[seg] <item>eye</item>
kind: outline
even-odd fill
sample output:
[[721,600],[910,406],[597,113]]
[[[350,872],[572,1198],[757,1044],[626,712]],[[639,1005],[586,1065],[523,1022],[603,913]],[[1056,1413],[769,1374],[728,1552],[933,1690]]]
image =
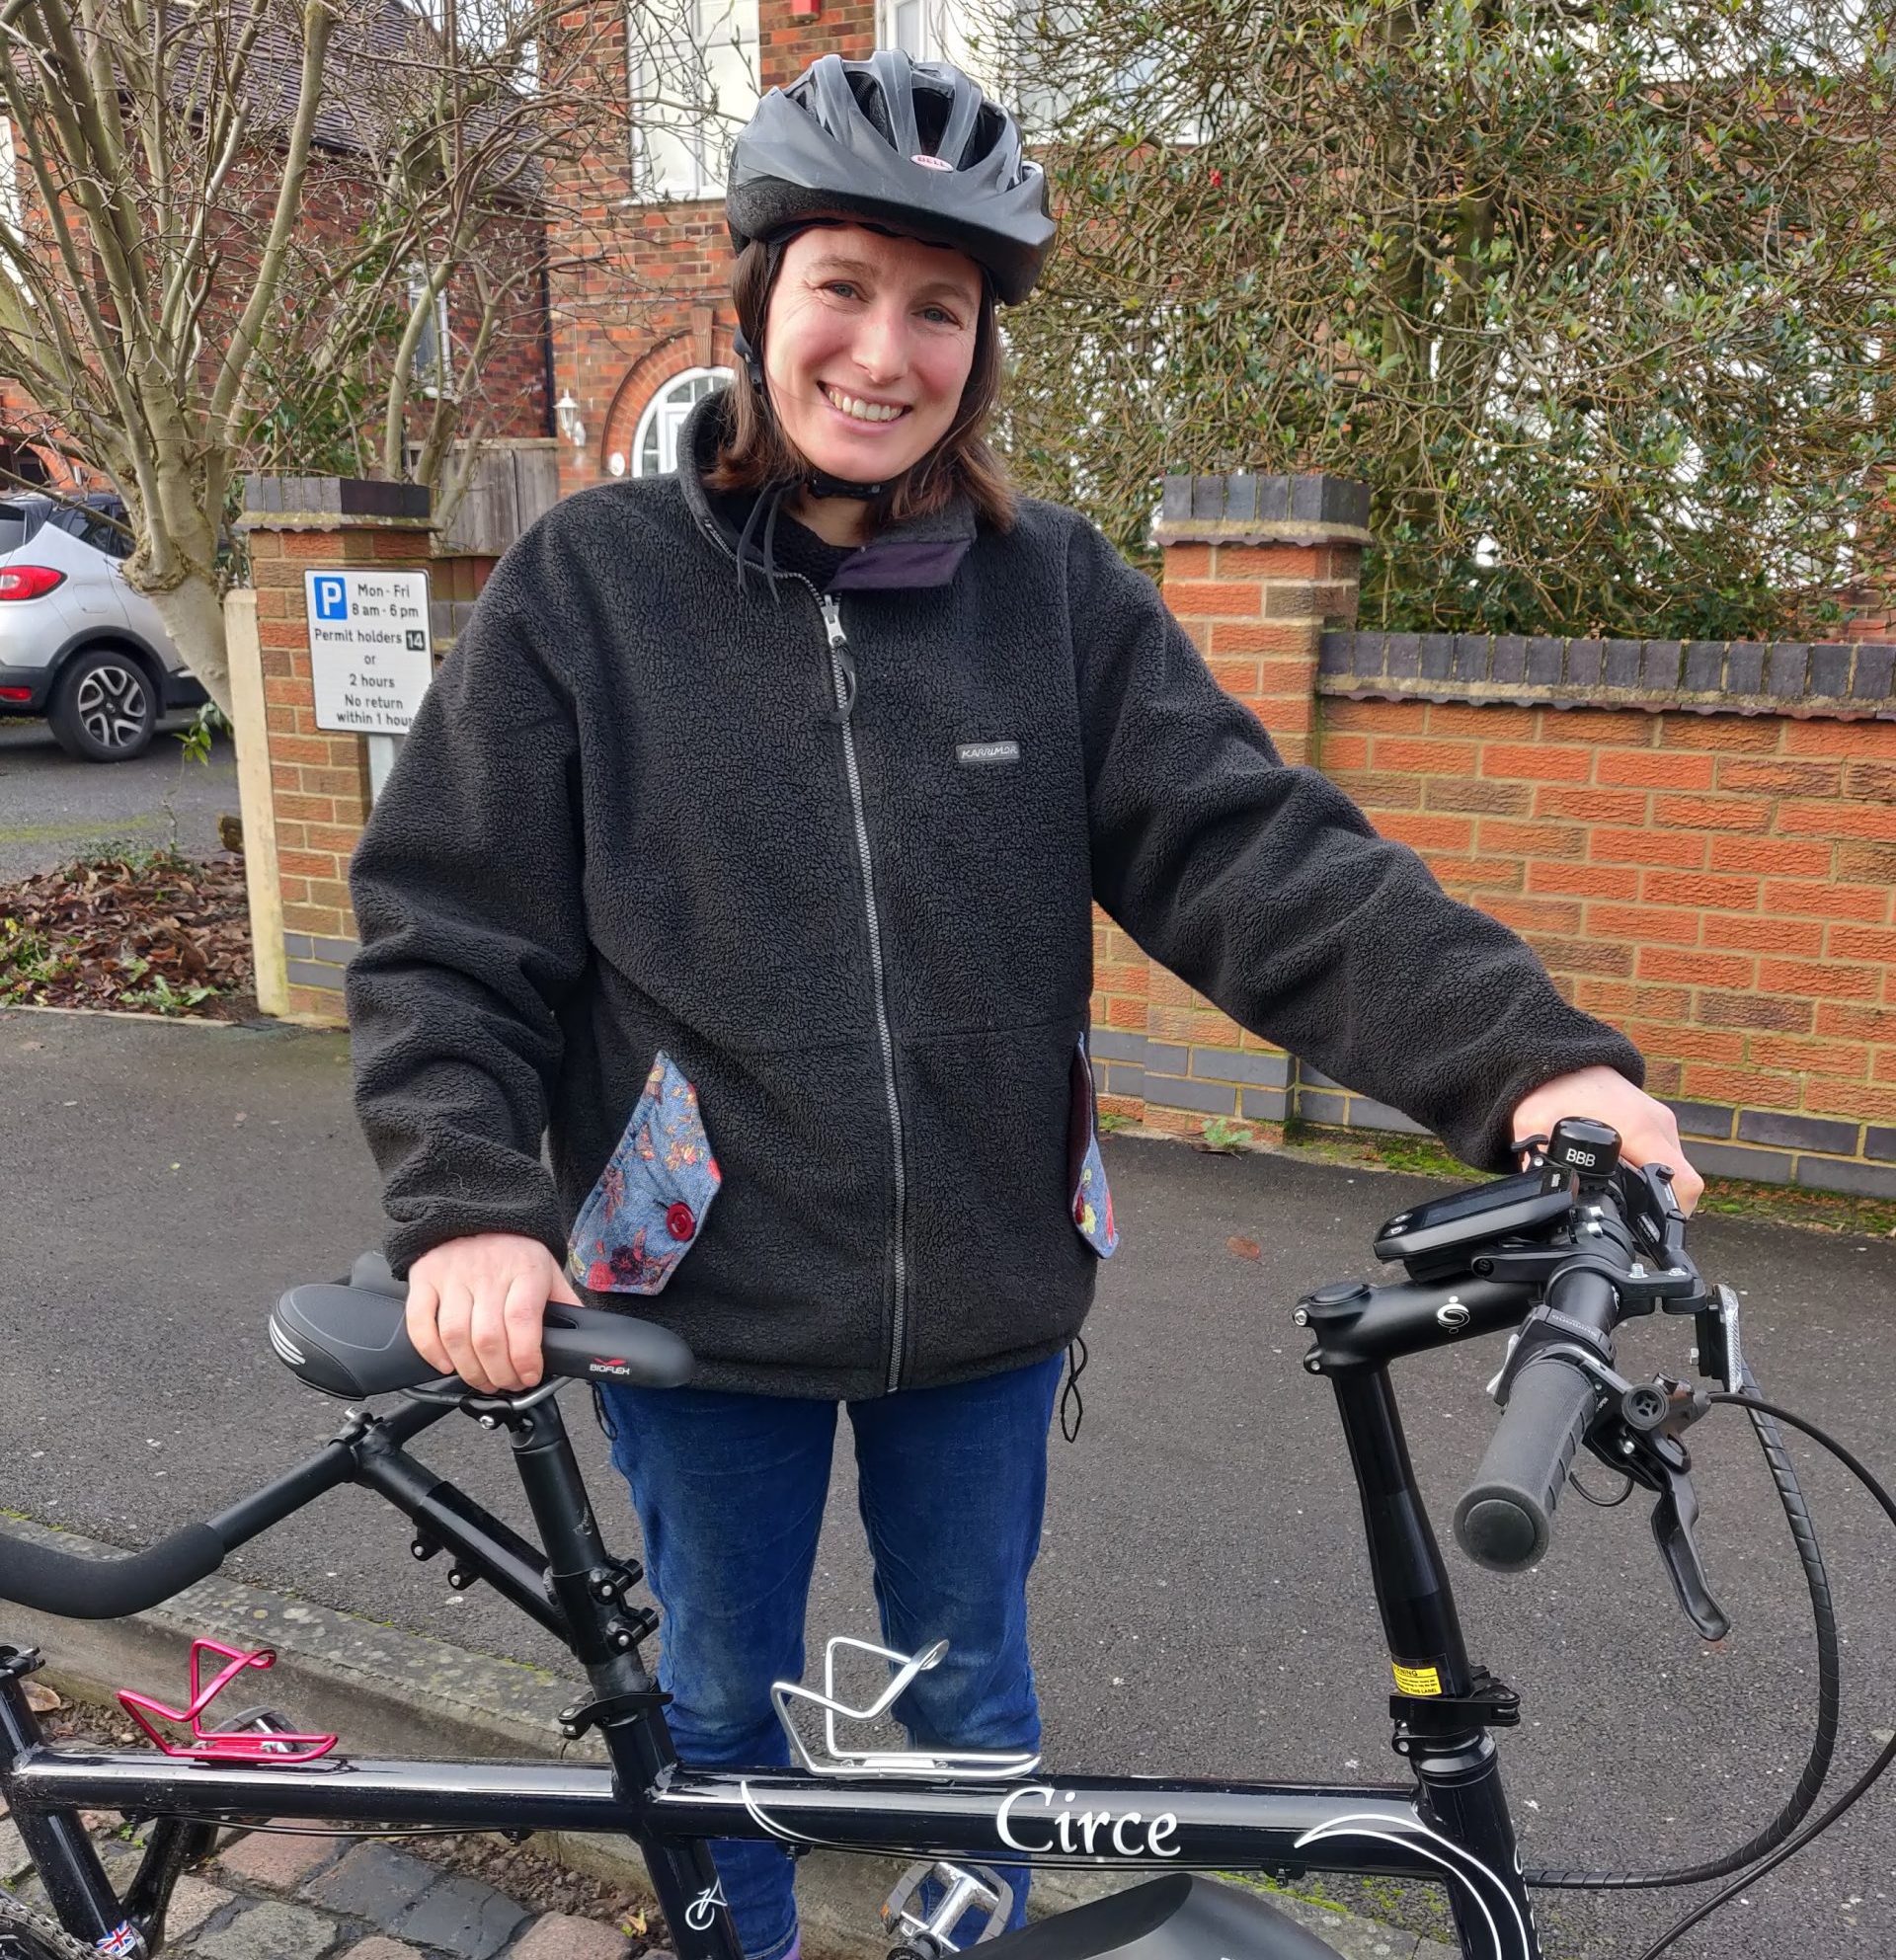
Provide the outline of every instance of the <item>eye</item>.
[[825,283],[822,289],[828,292],[835,292],[854,293],[856,289],[853,282],[845,280],[832,280]]
[[951,328],[958,327],[960,322],[954,315],[938,305],[932,305],[925,309],[928,314],[936,317],[941,323]]

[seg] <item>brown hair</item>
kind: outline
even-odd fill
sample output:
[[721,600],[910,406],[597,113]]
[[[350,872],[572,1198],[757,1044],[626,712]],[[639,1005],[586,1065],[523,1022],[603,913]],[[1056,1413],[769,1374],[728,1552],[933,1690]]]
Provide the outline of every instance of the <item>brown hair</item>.
[[[888,490],[868,504],[870,529],[944,510],[959,492],[970,498],[980,520],[1005,533],[1015,522],[1016,496],[1003,465],[983,435],[998,402],[1001,366],[992,288],[984,280],[973,362],[955,421],[942,439]],[[740,359],[728,389],[730,428],[703,482],[714,492],[759,490],[775,482],[801,480],[814,467],[790,441]],[[755,239],[742,248],[732,273],[731,293],[740,324],[752,346],[761,349],[771,271],[768,247]]]

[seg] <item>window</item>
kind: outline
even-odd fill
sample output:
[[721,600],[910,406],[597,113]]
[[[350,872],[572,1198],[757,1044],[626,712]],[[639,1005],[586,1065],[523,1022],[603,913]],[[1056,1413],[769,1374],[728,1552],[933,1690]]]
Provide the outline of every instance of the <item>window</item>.
[[11,118],[0,115],[0,224],[17,238],[21,235],[24,219],[18,168]]
[[948,61],[970,69],[965,38],[949,0],[878,0],[877,33],[879,45],[899,48],[917,61]]
[[695,369],[669,382],[649,404],[641,419],[633,445],[633,475],[643,477],[669,475],[677,467],[677,434],[692,406],[732,378],[729,368]]
[[[449,335],[447,294],[444,288],[435,298],[431,317],[425,320],[416,343],[411,373],[429,399],[437,397],[448,380],[446,364],[451,353],[451,343]],[[429,274],[422,268],[411,268],[408,280],[408,295],[411,312],[425,305],[429,283]]]
[[[0,226],[16,241],[24,242],[25,212],[13,127],[10,118],[0,115]],[[35,303],[26,274],[10,254],[0,251],[0,261],[30,306]]]
[[122,560],[130,556],[135,542],[126,524],[122,506],[82,503],[66,506],[55,512],[53,519],[58,528],[112,559]]
[[723,195],[730,140],[758,103],[758,0],[672,0],[676,10],[658,22],[645,12],[633,17],[632,34],[647,36],[637,52],[634,70],[634,167],[638,195],[662,201],[719,196]]

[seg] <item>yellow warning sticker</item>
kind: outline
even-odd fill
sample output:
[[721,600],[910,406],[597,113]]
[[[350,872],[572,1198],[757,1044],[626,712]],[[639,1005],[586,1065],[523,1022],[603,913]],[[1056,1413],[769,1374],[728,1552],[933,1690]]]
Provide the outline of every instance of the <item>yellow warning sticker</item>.
[[1398,1662],[1392,1662],[1392,1670],[1397,1688],[1404,1694],[1427,1697],[1440,1696],[1443,1691],[1438,1671],[1433,1667],[1408,1667]]

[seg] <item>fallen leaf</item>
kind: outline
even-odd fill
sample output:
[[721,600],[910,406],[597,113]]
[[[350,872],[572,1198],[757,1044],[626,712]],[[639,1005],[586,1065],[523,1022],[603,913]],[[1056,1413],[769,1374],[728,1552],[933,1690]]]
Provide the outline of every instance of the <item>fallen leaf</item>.
[[36,1713],[48,1713],[66,1706],[56,1691],[44,1684],[30,1679],[23,1685],[28,1707]]
[[1257,1241],[1242,1236],[1234,1235],[1227,1238],[1225,1242],[1226,1248],[1233,1256],[1249,1260],[1258,1260],[1261,1256],[1261,1248]]

